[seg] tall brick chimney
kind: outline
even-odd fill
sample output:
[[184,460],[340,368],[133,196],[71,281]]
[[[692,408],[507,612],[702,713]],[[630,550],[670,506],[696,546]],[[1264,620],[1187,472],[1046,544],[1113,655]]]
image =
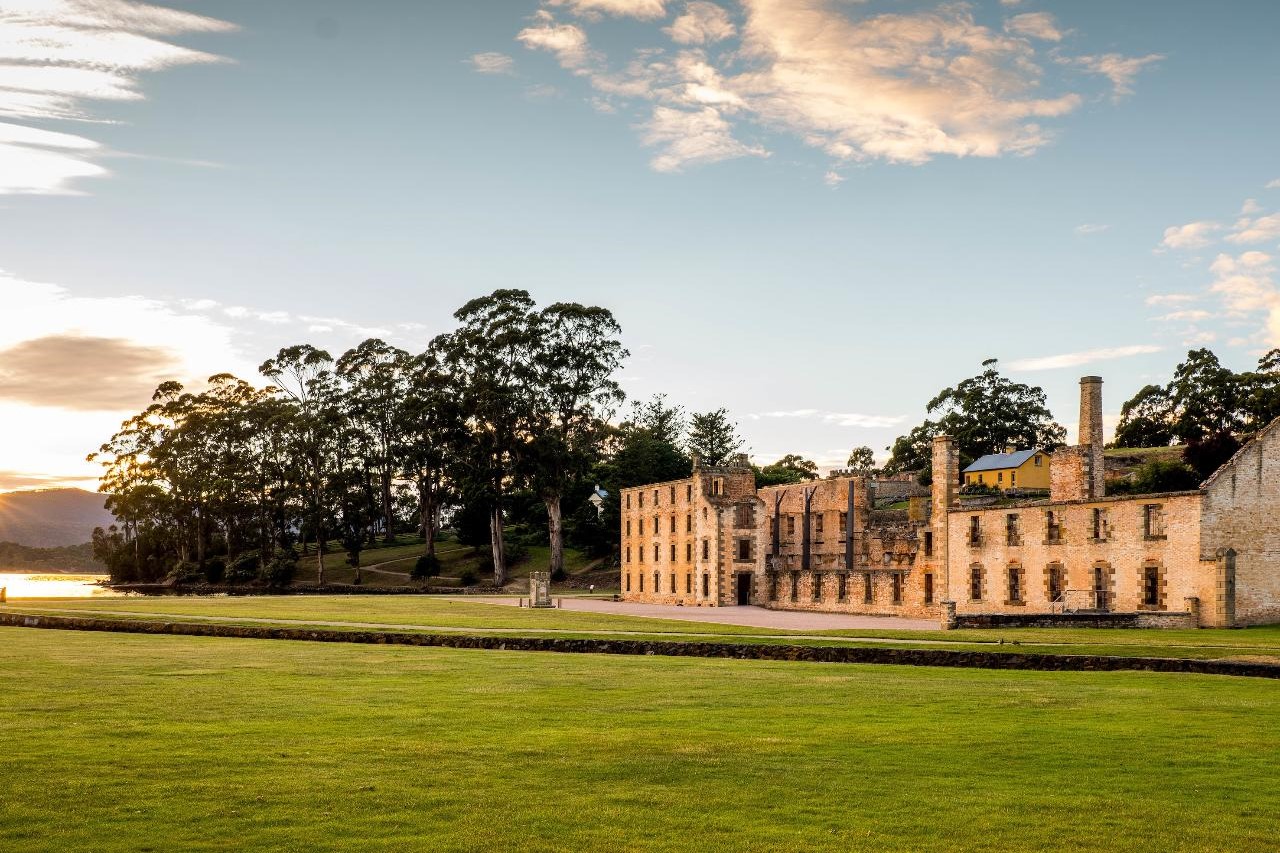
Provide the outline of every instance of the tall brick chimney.
[[949,509],[955,504],[959,479],[959,463],[958,448],[954,439],[948,436],[942,435],[934,437],[932,448],[931,526],[933,535],[934,555],[941,573],[941,601],[950,600],[949,557]]
[[1087,448],[1087,489],[1089,500],[1104,497],[1105,487],[1105,468],[1103,456],[1104,441],[1102,405],[1102,392],[1103,378],[1096,376],[1084,376],[1080,381],[1079,445],[1083,448]]

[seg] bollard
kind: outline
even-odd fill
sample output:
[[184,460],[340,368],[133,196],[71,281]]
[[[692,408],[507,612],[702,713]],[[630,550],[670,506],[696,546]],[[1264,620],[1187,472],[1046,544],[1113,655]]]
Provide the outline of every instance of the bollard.
[[7,587],[0,587],[0,604],[4,604],[7,603]]
[[556,608],[558,609],[562,609],[562,599],[557,597],[556,602]]
[[518,601],[518,607],[523,608],[524,606],[524,600],[525,599],[521,598]]

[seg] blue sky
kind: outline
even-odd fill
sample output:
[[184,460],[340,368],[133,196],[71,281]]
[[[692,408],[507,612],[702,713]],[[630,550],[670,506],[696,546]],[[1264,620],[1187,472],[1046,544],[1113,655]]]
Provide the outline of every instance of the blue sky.
[[1189,346],[1210,346],[1237,369],[1280,341],[1280,298],[1272,263],[1280,244],[1279,121],[1280,5],[1259,0],[1229,2],[849,2],[845,0],[531,0],[524,2],[190,2],[151,6],[117,1],[7,0],[0,11],[0,440],[0,489],[82,481],[93,472],[82,460],[164,377],[192,380],[226,368],[246,374],[280,346],[306,340],[339,352],[372,333],[420,349],[466,299],[497,287],[526,287],[540,301],[592,301],[615,311],[633,356],[621,379],[634,398],[661,391],[689,409],[729,408],[761,463],[795,451],[831,466],[857,444],[880,450],[921,418],[926,400],[996,356],[1015,378],[1044,385],[1059,421],[1074,428],[1076,381],[1084,372],[1104,374],[1109,414],[1146,381],[1162,381]]

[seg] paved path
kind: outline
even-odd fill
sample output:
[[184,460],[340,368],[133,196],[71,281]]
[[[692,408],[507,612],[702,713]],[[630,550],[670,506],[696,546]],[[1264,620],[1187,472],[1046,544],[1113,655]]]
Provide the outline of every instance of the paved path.
[[[559,600],[564,610],[590,612],[762,628],[809,631],[830,630],[940,630],[939,622],[935,620],[796,611],[772,610],[754,606],[705,607],[688,607],[620,602],[589,598],[564,597]],[[516,606],[519,599],[507,597],[465,596],[457,600]]]

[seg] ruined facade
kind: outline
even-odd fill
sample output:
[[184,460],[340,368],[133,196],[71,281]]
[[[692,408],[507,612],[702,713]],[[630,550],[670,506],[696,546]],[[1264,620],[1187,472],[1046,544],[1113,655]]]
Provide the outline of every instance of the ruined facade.
[[1051,454],[1049,499],[963,507],[958,500],[959,465],[955,443],[945,436],[934,439],[933,482],[928,498],[911,498],[909,510],[876,510],[878,483],[865,476],[840,476],[810,483],[755,489],[753,473],[744,456],[721,468],[696,464],[689,479],[622,490],[622,596],[627,600],[694,606],[753,604],[769,608],[937,618],[950,625],[957,618],[1078,612],[1142,614],[1146,624],[1224,626],[1280,622],[1280,421],[1271,424],[1195,492],[1109,497],[1105,495],[1101,378],[1081,379],[1080,444]]

